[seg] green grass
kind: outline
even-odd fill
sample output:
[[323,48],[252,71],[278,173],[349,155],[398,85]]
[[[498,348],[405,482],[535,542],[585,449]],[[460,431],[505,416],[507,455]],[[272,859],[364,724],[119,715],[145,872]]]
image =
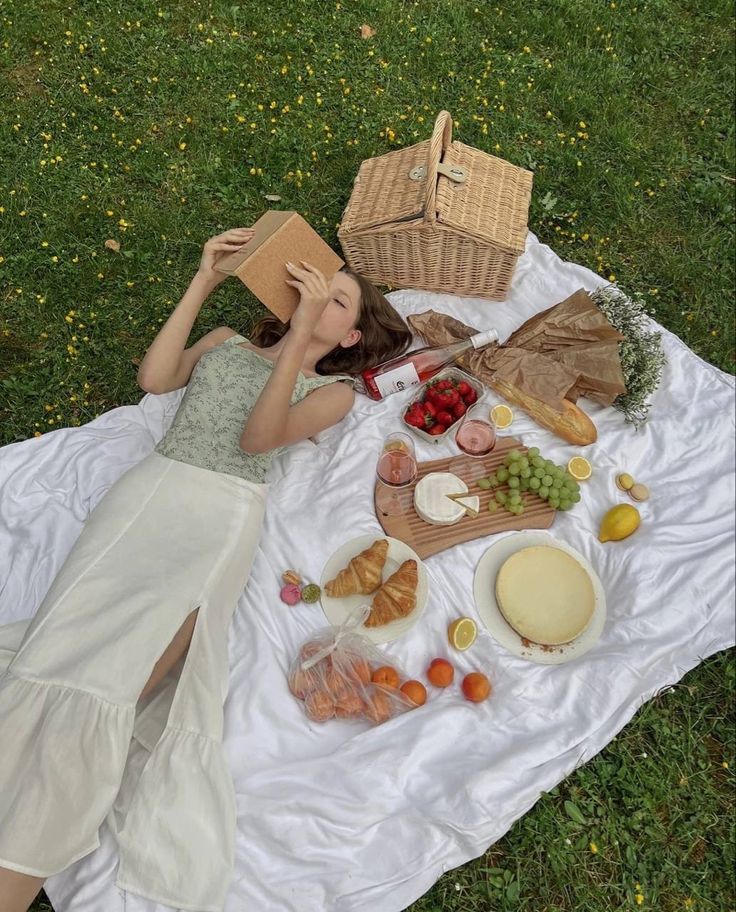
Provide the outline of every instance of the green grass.
[[445,875],[425,896],[410,907],[411,912],[483,912],[513,910],[528,912],[609,912],[637,908],[671,912],[688,909],[733,912],[736,902],[734,883],[734,729],[735,671],[730,650],[710,659],[642,707],[629,725],[596,757],[539,800],[535,807],[481,858]]
[[[559,253],[645,295],[649,310],[707,361],[733,372],[734,87],[732,5],[724,0],[544,0],[491,4],[461,0],[323,3],[274,0],[265,16],[261,4],[189,0],[185,3],[0,0],[0,141],[0,444],[87,421],[115,406],[139,401],[135,366],[190,280],[204,239],[218,230],[255,221],[276,193],[279,207],[297,209],[339,250],[336,231],[361,160],[428,138],[438,110],[452,111],[457,139],[535,170],[530,228]],[[644,706],[615,742],[536,805],[485,857],[447,874],[413,910],[612,910],[637,907],[635,884],[641,883],[642,908],[730,910],[736,905],[733,883],[732,778],[721,762],[733,763],[733,667],[728,656],[716,656],[688,675],[684,685]],[[261,306],[232,280],[206,304],[194,328],[194,337],[221,323],[245,330]],[[377,30],[371,39],[359,37],[363,22]],[[564,801],[571,801],[583,816],[573,820]],[[121,244],[119,253],[104,247],[108,238]]]

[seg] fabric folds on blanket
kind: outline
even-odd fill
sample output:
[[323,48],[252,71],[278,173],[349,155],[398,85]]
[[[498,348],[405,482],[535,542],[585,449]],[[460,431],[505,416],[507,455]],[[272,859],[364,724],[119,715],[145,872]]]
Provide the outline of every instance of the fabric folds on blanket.
[[[427,705],[376,728],[350,722],[311,723],[287,689],[285,673],[301,641],[327,623],[319,604],[287,608],[278,598],[280,575],[288,567],[319,583],[324,563],[337,547],[358,535],[381,532],[373,507],[376,456],[384,434],[398,428],[410,390],[377,403],[361,397],[340,425],[288,449],[273,465],[261,539],[229,629],[229,689],[224,711],[224,749],[235,790],[234,878],[228,886],[225,912],[400,912],[430,888],[442,873],[483,853],[548,790],[605,747],[646,701],[712,654],[734,644],[734,381],[662,330],[668,361],[647,422],[638,432],[613,408],[578,400],[598,428],[598,442],[582,450],[566,445],[518,411],[508,432],[560,463],[581,452],[595,469],[576,508],[556,518],[549,532],[579,550],[595,568],[606,591],[607,619],[601,638],[587,654],[565,665],[537,665],[510,654],[481,627],[476,643],[466,653],[450,653],[445,630],[459,614],[476,615],[472,597],[475,567],[496,537],[476,539],[426,559],[430,595],[420,623],[383,650],[411,675],[421,678],[430,659],[448,654],[456,665],[456,679],[475,668],[490,674],[495,692],[486,704],[470,705],[455,687],[430,691]],[[32,617],[96,501],[125,470],[146,456],[170,424],[182,390],[110,411],[84,427],[56,431],[0,450],[0,625]],[[583,287],[591,291],[603,282],[595,273],[560,258],[530,235],[504,304],[411,290],[393,292],[388,297],[403,316],[433,309],[479,329],[497,327],[503,341],[526,320]],[[165,905],[144,901],[115,887],[119,858],[108,822],[99,830],[100,847],[48,881],[46,889],[57,912],[165,912]],[[653,496],[641,506],[642,526],[629,540],[603,545],[595,538],[601,517],[621,497],[613,478],[624,469],[649,486]],[[416,439],[420,461],[455,454],[451,440],[435,445]],[[190,825],[198,797],[173,794],[166,799],[182,803],[182,821]],[[134,743],[156,735],[140,725]]]

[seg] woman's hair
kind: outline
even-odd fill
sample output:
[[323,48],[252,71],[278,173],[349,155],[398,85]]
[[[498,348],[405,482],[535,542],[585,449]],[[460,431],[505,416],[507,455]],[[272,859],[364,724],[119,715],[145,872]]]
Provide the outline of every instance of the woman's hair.
[[[338,345],[319,360],[316,367],[317,374],[328,375],[341,373],[355,375],[370,367],[384,362],[405,353],[412,340],[412,334],[398,313],[372,283],[345,265],[339,270],[355,279],[360,288],[361,295],[358,319],[355,328],[361,331],[361,337],[355,345],[346,348]],[[275,344],[289,329],[289,322],[283,323],[274,316],[266,316],[253,327],[248,337],[257,347],[266,348]]]

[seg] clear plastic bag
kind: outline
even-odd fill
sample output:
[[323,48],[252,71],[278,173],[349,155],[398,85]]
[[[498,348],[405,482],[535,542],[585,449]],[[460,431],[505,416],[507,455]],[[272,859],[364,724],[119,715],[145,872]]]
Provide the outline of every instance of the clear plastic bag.
[[[418,705],[399,690],[399,684],[408,679],[397,666],[368,639],[356,631],[370,612],[370,604],[357,608],[339,627],[331,626],[320,630],[303,643],[289,670],[288,681],[291,693],[301,701],[304,712],[313,721],[323,722],[333,718],[372,722],[375,726]],[[371,679],[375,676],[382,680],[378,683]]]

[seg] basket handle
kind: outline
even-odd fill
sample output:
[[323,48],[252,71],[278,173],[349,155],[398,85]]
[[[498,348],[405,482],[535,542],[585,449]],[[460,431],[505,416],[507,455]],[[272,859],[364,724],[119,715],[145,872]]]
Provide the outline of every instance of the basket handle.
[[435,224],[436,218],[436,196],[438,172],[438,166],[445,152],[452,140],[452,128],[453,124],[450,112],[443,110],[437,115],[429,147],[427,171],[427,184],[424,208],[424,224]]

